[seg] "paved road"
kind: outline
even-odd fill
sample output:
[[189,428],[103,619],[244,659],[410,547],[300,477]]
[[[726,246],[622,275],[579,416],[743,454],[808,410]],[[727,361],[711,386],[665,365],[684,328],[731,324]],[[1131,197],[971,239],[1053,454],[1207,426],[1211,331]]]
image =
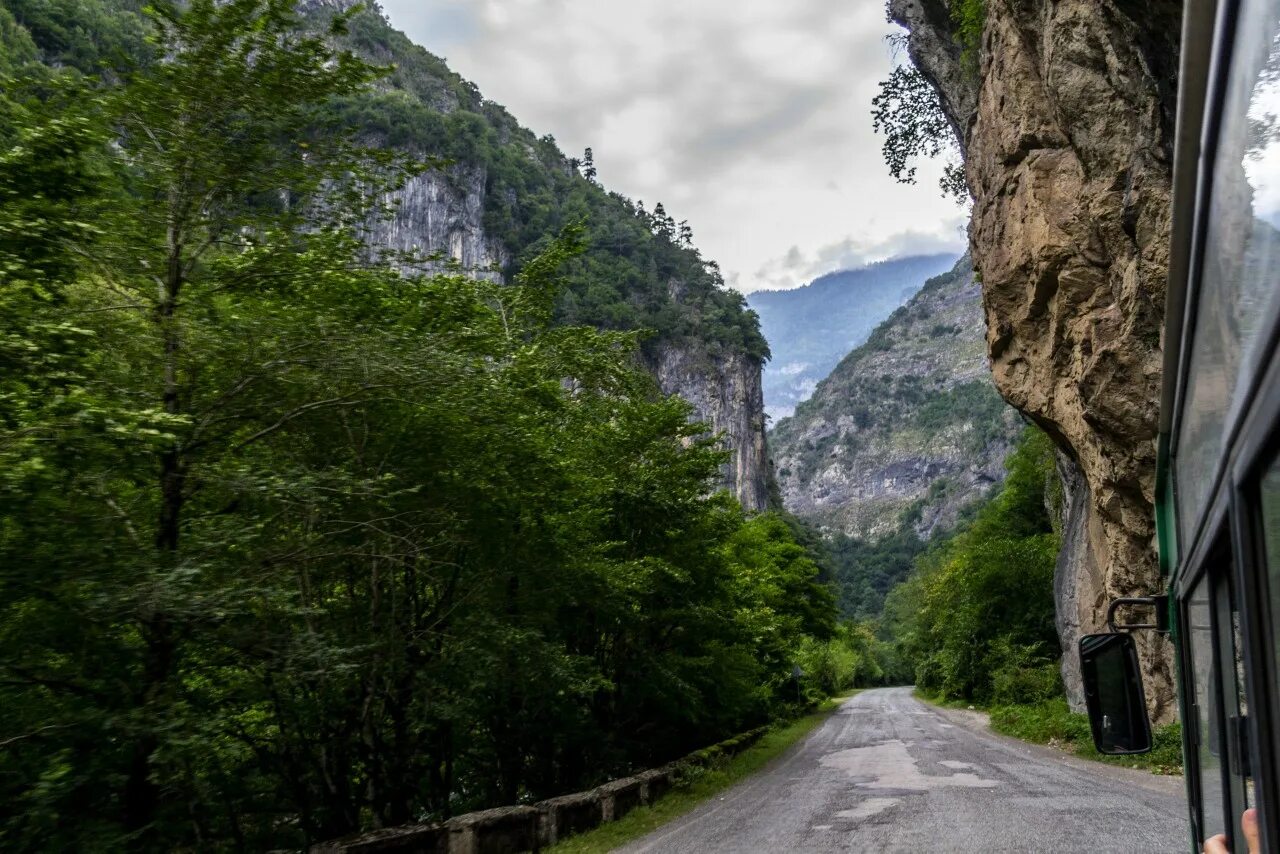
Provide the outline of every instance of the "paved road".
[[1189,850],[1182,780],[1070,758],[1060,752],[991,734],[974,713],[939,710],[914,699],[909,688],[866,690],[847,701],[819,729],[765,770],[673,823],[620,850],[629,854],[751,854],[773,852],[1068,852],[1148,854]]

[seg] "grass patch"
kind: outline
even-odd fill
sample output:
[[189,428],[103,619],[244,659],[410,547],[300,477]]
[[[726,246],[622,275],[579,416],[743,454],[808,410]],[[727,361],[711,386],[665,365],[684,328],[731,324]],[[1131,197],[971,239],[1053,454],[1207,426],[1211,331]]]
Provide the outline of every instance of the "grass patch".
[[817,727],[847,696],[825,700],[814,712],[792,721],[775,725],[755,745],[718,766],[691,769],[689,779],[652,805],[638,808],[616,821],[604,824],[590,832],[566,839],[548,850],[554,854],[594,854],[613,850],[653,831],[689,812],[700,804],[756,772]]
[[966,701],[931,695],[917,688],[913,693],[919,699],[944,708],[980,710],[988,714],[992,731],[1028,742],[1057,747],[1078,757],[1120,766],[1148,770],[1157,775],[1178,775],[1183,774],[1181,730],[1178,722],[1153,729],[1153,748],[1150,753],[1127,756],[1107,756],[1099,753],[1094,746],[1087,715],[1070,711],[1065,698],[1059,697],[1036,704],[981,706]]
[[1180,724],[1175,723],[1153,729],[1153,749],[1150,753],[1128,756],[1104,756],[1094,749],[1087,715],[1070,712],[1065,698],[1056,698],[1036,705],[996,706],[988,709],[992,730],[1030,742],[1060,747],[1080,757],[1126,767],[1146,769],[1156,774],[1176,775],[1182,773],[1182,752]]
[[985,707],[980,707],[967,700],[949,698],[943,695],[932,695],[916,686],[913,690],[913,696],[927,703],[944,708],[959,709],[970,709],[986,711]]

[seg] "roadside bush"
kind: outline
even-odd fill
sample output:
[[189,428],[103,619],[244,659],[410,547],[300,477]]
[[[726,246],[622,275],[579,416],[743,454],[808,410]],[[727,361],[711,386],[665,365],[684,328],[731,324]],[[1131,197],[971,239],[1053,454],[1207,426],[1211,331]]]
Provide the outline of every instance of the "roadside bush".
[[1060,696],[1063,690],[1059,662],[1045,655],[1040,645],[1018,645],[1005,636],[996,640],[992,647],[991,659],[996,663],[991,667],[992,701],[997,704],[1035,704]]
[[806,701],[814,702],[856,687],[864,687],[883,683],[885,678],[887,646],[876,637],[875,628],[869,623],[847,623],[839,627],[835,636],[824,641],[810,636],[803,639],[796,653],[796,663],[802,668],[801,689]]
[[989,710],[991,727],[997,732],[1031,742],[1059,746],[1081,757],[1127,766],[1145,768],[1157,774],[1179,774],[1182,770],[1182,741],[1180,724],[1174,723],[1153,729],[1153,750],[1147,754],[1113,757],[1104,756],[1096,751],[1093,745],[1089,722],[1085,714],[1071,712],[1064,697],[1056,697],[1036,704],[994,706]]

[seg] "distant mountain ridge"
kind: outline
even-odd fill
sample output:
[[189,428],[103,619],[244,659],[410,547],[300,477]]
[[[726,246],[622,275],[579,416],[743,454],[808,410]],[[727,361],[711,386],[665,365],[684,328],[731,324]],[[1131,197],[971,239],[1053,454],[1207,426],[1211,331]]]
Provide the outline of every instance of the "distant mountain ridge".
[[958,255],[941,253],[890,259],[860,268],[829,273],[800,288],[781,291],[760,291],[748,295],[748,305],[758,313],[762,331],[771,348],[772,360],[764,372],[764,395],[766,410],[774,420],[792,414],[796,405],[805,400],[845,355],[865,341],[875,327],[914,295],[928,279],[952,269]]
[[981,290],[965,257],[948,272],[934,278],[876,329],[865,343],[846,356],[794,415],[779,422],[768,435],[781,494],[787,510],[833,533],[872,541],[907,529],[923,539],[952,527],[963,507],[980,498],[1003,478],[1005,457],[1023,426],[1015,411],[1000,398],[991,379],[985,348]]

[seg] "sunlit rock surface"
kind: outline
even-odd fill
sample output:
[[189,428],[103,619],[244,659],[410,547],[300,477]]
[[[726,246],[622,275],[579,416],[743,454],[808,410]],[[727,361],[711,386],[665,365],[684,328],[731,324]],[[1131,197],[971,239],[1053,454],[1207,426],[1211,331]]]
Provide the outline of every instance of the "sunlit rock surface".
[[[950,19],[944,0],[891,0],[890,15],[910,29],[909,51],[918,68],[938,87],[946,111],[959,132],[974,206],[970,250],[982,280],[987,327],[986,344],[1000,393],[1052,435],[1079,476],[1065,522],[1069,542],[1059,569],[1059,621],[1064,649],[1073,650],[1079,634],[1101,627],[1110,597],[1157,593],[1162,587],[1154,550],[1153,500],[1162,328],[1168,253],[1172,139],[1180,5],[1169,1],[1142,4],[1084,0],[987,0],[985,25],[976,58],[961,51],[950,34]],[[1139,637],[1149,702],[1158,721],[1170,720],[1176,709],[1168,644],[1147,632]]]

